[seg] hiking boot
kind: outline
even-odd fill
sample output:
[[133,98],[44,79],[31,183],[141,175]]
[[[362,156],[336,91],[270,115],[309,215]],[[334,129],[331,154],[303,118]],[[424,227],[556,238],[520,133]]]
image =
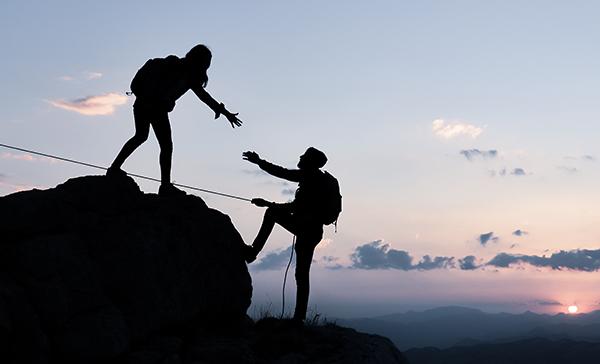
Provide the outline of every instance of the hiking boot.
[[127,177],[127,173],[121,169],[116,167],[112,167],[112,166],[107,169],[106,174],[107,177],[122,178]]
[[160,186],[158,194],[161,196],[167,196],[171,197],[178,196],[185,196],[186,192],[180,189],[176,188],[173,184],[169,183],[164,183]]
[[243,252],[244,260],[249,264],[256,260],[258,253],[258,251],[252,246],[248,245],[244,245]]

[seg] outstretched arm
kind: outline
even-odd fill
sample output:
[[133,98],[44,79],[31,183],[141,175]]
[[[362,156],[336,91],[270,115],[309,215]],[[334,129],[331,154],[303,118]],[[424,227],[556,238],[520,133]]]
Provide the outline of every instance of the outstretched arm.
[[292,202],[282,203],[277,203],[265,200],[261,198],[252,198],[251,203],[259,207],[277,207],[292,206]]
[[236,116],[240,113],[231,113],[226,109],[224,104],[217,101],[202,87],[193,87],[192,89],[199,99],[212,109],[215,113],[215,120],[222,114],[226,117],[231,124],[233,128],[241,126],[243,122]]
[[260,158],[258,154],[252,151],[248,151],[243,153],[243,158],[248,161],[252,163],[257,164],[261,169],[270,174],[279,178],[285,179],[289,181],[296,182],[300,182],[302,176],[302,172],[297,169],[292,170],[270,163],[267,161]]

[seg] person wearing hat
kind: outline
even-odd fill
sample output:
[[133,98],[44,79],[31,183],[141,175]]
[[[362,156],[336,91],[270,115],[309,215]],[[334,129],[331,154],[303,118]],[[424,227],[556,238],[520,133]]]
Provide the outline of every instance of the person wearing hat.
[[298,169],[288,169],[271,163],[260,158],[258,154],[252,151],[243,152],[244,159],[259,166],[264,171],[274,176],[299,184],[293,201],[286,203],[278,203],[267,201],[261,198],[252,199],[252,203],[259,207],[267,207],[260,229],[252,245],[245,248],[245,260],[249,263],[253,262],[264,246],[276,223],[296,236],[295,250],[296,254],[296,270],[295,275],[297,287],[296,304],[293,320],[299,323],[303,322],[306,316],[310,288],[309,279],[309,274],[315,248],[321,240],[323,235],[323,223],[318,213],[322,202],[321,186],[324,174],[320,169],[327,163],[327,158],[324,153],[310,146],[299,159],[297,165]]
[[131,83],[131,91],[136,97],[133,107],[134,111],[135,135],[126,142],[107,171],[107,176],[123,176],[127,174],[120,168],[126,159],[148,138],[150,126],[152,126],[160,147],[159,161],[161,170],[161,185],[158,193],[162,195],[185,194],[171,183],[171,163],[173,147],[170,122],[167,114],[174,109],[176,101],[190,89],[196,94],[198,98],[215,112],[215,119],[224,114],[232,127],[241,126],[242,122],[237,118],[238,114],[229,112],[222,103],[217,102],[205,89],[208,82],[207,71],[211,64],[212,54],[208,47],[202,44],[194,46],[183,59],[173,55],[164,58],[150,59],[139,69]]

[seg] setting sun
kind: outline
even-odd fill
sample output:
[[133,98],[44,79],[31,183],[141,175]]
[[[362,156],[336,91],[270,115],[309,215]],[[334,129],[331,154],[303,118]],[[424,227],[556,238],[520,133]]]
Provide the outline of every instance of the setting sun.
[[576,305],[572,305],[568,307],[568,311],[570,314],[574,314],[578,312],[578,307]]

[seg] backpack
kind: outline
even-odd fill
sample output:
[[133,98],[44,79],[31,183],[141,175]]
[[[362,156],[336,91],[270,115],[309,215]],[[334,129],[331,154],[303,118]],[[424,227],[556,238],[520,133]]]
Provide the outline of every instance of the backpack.
[[150,97],[155,96],[165,89],[164,83],[173,69],[175,64],[179,58],[172,55],[165,58],[159,58],[149,59],[136,73],[130,85],[130,90],[137,96]]
[[337,232],[337,221],[342,210],[342,197],[340,193],[339,183],[338,183],[337,179],[326,171],[323,171],[320,198],[322,223],[325,225],[335,224]]

